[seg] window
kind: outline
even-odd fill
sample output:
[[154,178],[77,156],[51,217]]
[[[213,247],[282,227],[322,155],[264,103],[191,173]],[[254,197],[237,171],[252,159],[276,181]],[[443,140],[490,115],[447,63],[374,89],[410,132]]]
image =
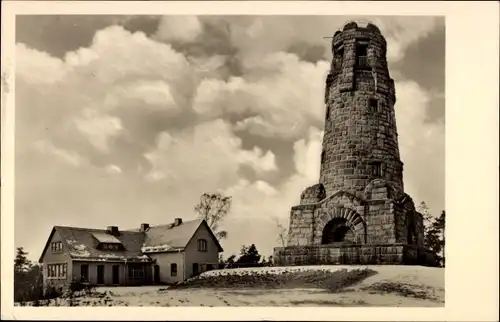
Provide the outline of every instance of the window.
[[379,111],[379,104],[377,99],[375,98],[370,98],[369,101],[369,109],[370,113],[378,113]]
[[204,239],[198,239],[198,250],[201,251],[207,251],[207,241]]
[[384,164],[381,162],[376,162],[372,163],[372,175],[377,177],[381,177],[384,176],[385,168],[385,164]]
[[358,43],[356,47],[356,56],[359,57],[367,56],[367,44],[363,43]]
[[177,276],[177,264],[175,263],[171,263],[171,276]]
[[371,68],[368,62],[367,52],[368,44],[367,42],[361,42],[356,45],[356,59],[357,67],[361,69],[368,70],[372,69]]
[[136,265],[130,264],[128,271],[128,277],[131,279],[143,279],[145,274],[143,265]]
[[52,253],[58,253],[62,252],[62,247],[63,249],[62,242],[60,241],[56,241],[58,242],[52,242],[51,245],[51,249]]
[[339,69],[342,67],[342,63],[344,55],[344,49],[343,45],[340,46],[335,49],[335,51],[334,55],[335,59],[334,67],[335,69]]
[[120,250],[120,246],[119,244],[105,243],[101,245],[102,249],[105,250]]
[[47,277],[51,279],[66,279],[67,275],[67,264],[63,263],[59,264],[48,264],[47,267]]
[[321,154],[321,161],[320,161],[322,165],[324,163],[325,159],[325,151],[323,150]]
[[327,104],[326,111],[326,118],[327,120],[331,117],[330,116],[331,111],[330,104]]
[[81,281],[84,282],[88,282],[89,280],[89,266],[87,264],[83,264],[80,266],[81,272]]

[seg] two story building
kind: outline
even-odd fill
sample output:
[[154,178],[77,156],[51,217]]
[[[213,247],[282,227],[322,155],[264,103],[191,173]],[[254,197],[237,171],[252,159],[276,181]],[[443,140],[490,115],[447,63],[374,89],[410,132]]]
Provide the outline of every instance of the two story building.
[[135,285],[170,284],[182,281],[208,270],[217,268],[219,255],[223,250],[217,239],[207,224],[205,220],[194,220],[183,222],[181,218],[176,218],[174,223],[157,226],[150,226],[146,224],[141,224],[140,228],[131,230],[120,230],[115,226],[110,226],[105,229],[95,229],[59,226],[54,226],[47,241],[39,261],[43,266],[44,290],[49,286],[65,289],[72,281],[85,282],[96,285]]

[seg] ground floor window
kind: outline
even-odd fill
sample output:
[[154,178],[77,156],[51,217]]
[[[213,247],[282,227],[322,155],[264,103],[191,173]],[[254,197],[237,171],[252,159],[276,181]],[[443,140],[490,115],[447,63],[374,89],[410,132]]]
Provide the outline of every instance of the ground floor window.
[[176,263],[172,263],[171,266],[171,276],[177,276],[177,265]]
[[81,267],[81,281],[84,282],[88,282],[89,280],[89,266],[86,264],[82,264]]
[[129,265],[128,270],[128,275],[129,279],[143,279],[145,275],[144,265]]
[[67,276],[67,264],[65,263],[62,263],[58,264],[48,264],[47,267],[47,276],[48,278],[57,279],[65,279]]

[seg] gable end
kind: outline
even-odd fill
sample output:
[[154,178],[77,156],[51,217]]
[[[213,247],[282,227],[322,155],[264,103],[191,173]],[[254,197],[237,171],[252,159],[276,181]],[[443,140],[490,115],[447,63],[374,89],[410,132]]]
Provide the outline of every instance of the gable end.
[[200,224],[199,226],[190,238],[186,246],[187,247],[194,237],[198,231],[203,225],[209,233],[213,239],[218,249],[218,253],[223,252],[223,249],[220,244],[213,232],[210,228],[205,220],[203,220]]

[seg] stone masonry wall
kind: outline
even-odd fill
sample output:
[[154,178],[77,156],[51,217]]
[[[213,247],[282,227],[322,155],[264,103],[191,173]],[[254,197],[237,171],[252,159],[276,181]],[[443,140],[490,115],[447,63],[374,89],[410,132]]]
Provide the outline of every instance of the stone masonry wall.
[[395,223],[393,207],[393,200],[387,199],[383,200],[373,200],[368,202],[367,209],[368,214],[365,218],[367,223],[367,243],[386,243],[384,244],[396,243]]
[[437,266],[436,256],[425,249],[416,246],[400,244],[368,244],[366,245],[342,245],[338,246],[326,245],[295,246],[289,247],[278,247],[274,249],[273,258],[276,265],[280,266],[285,265],[289,266],[298,265],[321,265],[342,264],[346,265],[391,264],[399,264]]
[[[333,48],[334,56],[338,56],[339,46],[343,45],[343,54],[341,63],[333,64],[328,81],[327,94],[325,129],[320,177],[320,181],[324,186],[328,195],[338,190],[350,191],[361,197],[367,184],[378,177],[392,182],[403,191],[402,166],[399,155],[397,133],[394,108],[395,99],[394,82],[389,76],[386,58],[386,41],[376,28],[354,28],[348,26],[341,32],[333,38]],[[365,64],[369,65],[371,70],[360,69],[357,65],[356,45],[361,41],[365,41],[367,45],[367,54]],[[370,99],[377,99],[377,110],[371,110]],[[373,164],[379,164],[381,173],[373,174]]]
[[288,241],[287,245],[294,246],[307,245],[312,243],[314,228],[313,230],[314,220],[314,213],[315,205],[300,205],[292,208],[290,218],[290,223],[288,237]]

